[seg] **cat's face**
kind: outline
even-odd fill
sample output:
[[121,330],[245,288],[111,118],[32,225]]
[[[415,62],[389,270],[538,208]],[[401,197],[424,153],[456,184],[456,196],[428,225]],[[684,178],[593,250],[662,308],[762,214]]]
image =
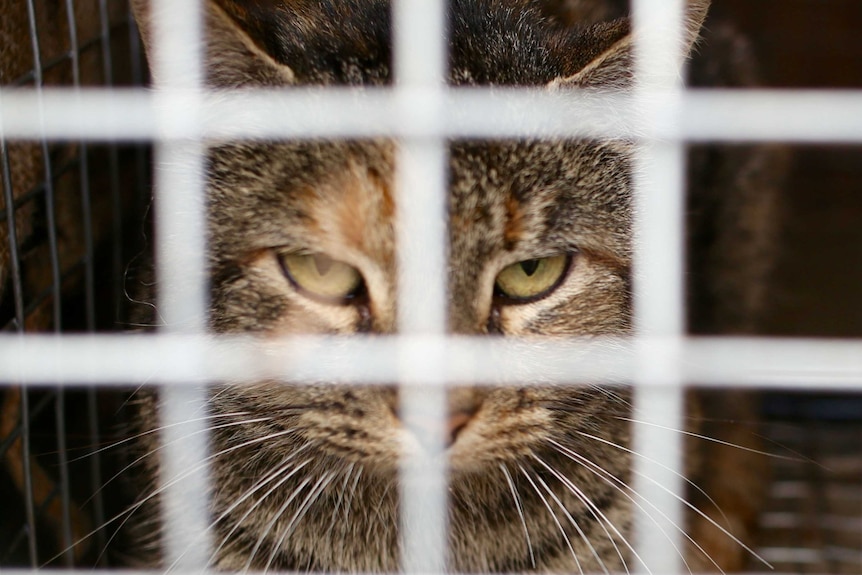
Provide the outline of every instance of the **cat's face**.
[[[398,199],[393,180],[395,142],[253,143],[220,147],[211,153],[210,214],[213,279],[212,325],[221,332],[252,332],[266,335],[392,333],[397,325],[395,217]],[[625,333],[629,327],[630,213],[628,147],[618,142],[454,142],[450,147],[448,326],[455,333],[492,336],[562,336]],[[304,386],[264,382],[250,386],[226,386],[214,392],[212,410],[250,423],[215,431],[216,448],[231,450],[229,457],[215,459],[216,511],[223,514],[271,470],[303,465],[290,488],[310,478],[355,486],[358,501],[381,501],[382,517],[355,510],[346,534],[331,526],[332,500],[302,513],[309,534],[334,529],[335,549],[349,554],[320,557],[321,548],[297,537],[280,565],[299,566],[303,560],[325,569],[393,569],[397,567],[396,477],[399,459],[424,447],[422,433],[398,418],[398,394],[391,382],[360,388],[325,384]],[[543,505],[530,484],[539,461],[588,489],[590,497],[610,499],[616,487],[589,469],[589,461],[621,479],[627,476],[627,455],[609,445],[627,443],[626,394],[581,387],[537,387],[538,378],[520,387],[462,387],[449,391],[449,463],[452,476],[451,563],[458,570],[531,568],[523,527],[512,506],[512,487],[529,510]],[[549,545],[548,565],[559,562],[554,521],[543,511],[525,519],[531,533],[530,546]],[[249,519],[262,512],[250,500],[239,503],[225,523],[225,538],[232,539],[235,520],[251,533],[266,531],[263,523]],[[384,549],[358,555],[343,543],[355,531],[378,531]],[[254,542],[253,534],[222,562],[224,566],[243,567]],[[573,512],[589,513],[576,494],[562,489],[559,496]],[[236,474],[239,460],[259,470],[246,476]],[[618,513],[628,505],[624,497],[609,506]],[[271,553],[263,553],[251,563],[265,566]],[[587,459],[576,464],[567,449]],[[502,513],[506,521],[491,520]]]
[[[218,332],[261,332],[272,335],[316,334],[393,333],[397,324],[396,215],[399,201],[409,201],[409,192],[399,194],[394,187],[396,141],[251,143],[222,146],[211,151],[209,188],[212,264],[214,272],[212,321]],[[631,249],[630,146],[622,142],[456,141],[449,148],[448,327],[455,334],[516,336],[575,336],[625,333],[629,327],[630,303],[629,274]],[[393,470],[406,445],[412,445],[411,432],[397,419],[397,395],[387,388],[350,393],[356,398],[341,402],[346,390],[327,388],[263,388],[244,400],[267,406],[344,404],[342,426],[332,429],[335,414],[312,410],[296,416],[303,434],[319,443],[319,448]],[[545,390],[525,388],[453,392],[453,410],[470,416],[450,450],[453,467],[497,464],[542,442],[540,430],[556,418],[544,404],[556,397]],[[474,20],[476,5],[463,8],[453,41],[452,78],[460,83],[552,82],[570,62],[554,53],[536,62],[516,44],[500,41],[493,58],[464,40],[477,34],[520,25],[528,43],[539,45],[552,31],[530,28],[508,15]],[[351,48],[346,34],[334,51],[378,54],[360,69],[301,65],[306,80],[326,83],[386,80],[386,50],[369,42]],[[377,13],[387,5],[379,2],[363,16],[384,22]],[[612,47],[622,33],[618,27],[605,39]],[[338,5],[351,18],[351,2]]]
[[[262,332],[270,335],[392,333],[397,325],[395,218],[398,202],[393,181],[393,143],[383,142],[252,144],[217,149],[212,156],[210,206],[214,273],[213,322],[219,332]],[[468,335],[559,336],[625,333],[629,323],[630,212],[627,147],[619,143],[535,142],[460,142],[450,147],[448,322],[451,331]],[[487,399],[488,391],[475,390],[457,409],[473,415],[452,447],[453,464],[457,470],[462,451],[466,462],[493,464],[512,456],[519,441],[499,442],[503,429],[519,429],[526,438],[538,430],[524,431],[528,422],[547,424],[554,418],[537,398],[547,401],[548,392],[535,389],[498,389]],[[393,468],[410,433],[397,419],[395,393],[387,390],[373,393],[367,390],[346,404],[345,414],[361,412],[349,425],[367,432],[346,438],[345,433],[320,433],[320,412],[302,413],[297,419],[326,451],[373,452],[365,462]],[[346,391],[328,388],[257,388],[248,399],[264,406],[333,401]],[[500,453],[490,457],[491,445],[498,445]],[[475,433],[486,436],[463,445]],[[509,404],[534,404],[516,409]]]
[[[231,143],[210,149],[208,185],[213,328],[220,332],[265,334],[393,334],[397,324],[396,212],[410,192],[395,190],[396,141],[300,141]],[[626,333],[630,329],[631,199],[631,146],[623,141],[456,141],[449,145],[448,196],[448,327],[453,333],[488,336],[576,336]],[[230,454],[214,459],[215,509],[224,543],[217,562],[223,567],[268,566],[337,570],[398,569],[396,465],[407,452],[422,449],[422,435],[399,419],[396,381],[364,388],[263,382],[248,386],[223,386],[213,393],[212,412],[245,423],[214,429],[215,448]],[[521,387],[457,388],[449,393],[451,496],[450,566],[459,570],[519,570],[533,568],[622,567],[622,552],[598,513],[614,518],[616,529],[626,529],[629,504],[617,483],[628,479],[626,392],[584,386],[542,387],[538,378]],[[210,82],[217,86],[255,85],[387,83],[389,66],[387,2],[298,2],[295,6],[258,14],[231,1],[209,9]],[[565,36],[517,2],[454,2],[451,73],[453,83],[596,86],[629,84],[630,54],[625,25],[615,24]],[[556,515],[544,510],[550,496],[581,522],[589,536],[563,545]],[[324,24],[337,14],[339,27]]]

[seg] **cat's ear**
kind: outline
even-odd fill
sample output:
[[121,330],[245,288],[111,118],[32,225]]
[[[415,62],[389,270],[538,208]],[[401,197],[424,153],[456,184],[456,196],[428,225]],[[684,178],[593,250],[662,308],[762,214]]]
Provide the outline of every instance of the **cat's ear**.
[[[205,64],[207,84],[213,87],[278,86],[294,83],[295,77],[290,67],[276,60],[264,47],[263,32],[267,23],[266,17],[275,10],[275,2],[268,0],[201,0],[205,22]],[[151,0],[130,0],[146,51],[151,52],[152,47],[151,18]]]
[[[632,30],[628,19],[622,19],[611,22],[596,24],[583,32],[579,39],[581,53],[589,56],[586,62],[578,62],[577,70],[566,76],[558,78],[550,83],[550,87],[592,87],[624,89],[631,86],[634,78],[634,68],[633,55],[636,38]],[[688,0],[683,20],[682,55],[687,56],[698,37],[711,0]]]

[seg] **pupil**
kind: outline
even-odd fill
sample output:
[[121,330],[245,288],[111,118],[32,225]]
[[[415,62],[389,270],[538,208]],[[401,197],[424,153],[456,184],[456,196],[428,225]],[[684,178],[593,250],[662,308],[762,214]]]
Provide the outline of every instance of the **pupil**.
[[331,268],[333,264],[333,260],[331,258],[321,255],[314,255],[313,258],[314,264],[320,276],[324,276]]
[[540,260],[536,259],[527,260],[520,263],[521,268],[527,276],[532,276],[536,271],[540,264]]

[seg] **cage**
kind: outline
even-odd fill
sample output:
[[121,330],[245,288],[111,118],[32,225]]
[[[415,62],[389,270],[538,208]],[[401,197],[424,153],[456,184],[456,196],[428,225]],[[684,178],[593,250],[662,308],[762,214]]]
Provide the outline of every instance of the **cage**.
[[[1,144],[3,198],[0,202],[3,244],[0,248],[0,323],[5,334],[44,333],[83,333],[120,328],[126,299],[122,282],[128,259],[140,247],[141,223],[127,219],[131,213],[143,213],[148,184],[147,152],[143,147],[78,139],[4,138]],[[104,521],[103,497],[97,494],[84,512],[76,504],[102,476],[98,458],[79,464],[82,445],[98,445],[104,436],[98,426],[101,401],[97,390],[67,389],[36,385],[4,386],[2,397],[3,516],[0,531],[2,565],[42,565],[90,526]],[[58,86],[119,88],[142,83],[145,69],[128,7],[122,2],[2,2],[0,83],[5,93],[19,91],[34,95]],[[70,566],[82,558],[71,552],[58,562]]]
[[[280,360],[205,336],[203,214],[201,193],[171,194],[170,190],[201,190],[202,139],[255,135],[395,136],[409,149],[401,182],[420,198],[402,214],[412,234],[401,239],[416,253],[431,254],[419,272],[404,260],[403,285],[427,284],[427,267],[444,270],[440,205],[447,138],[472,136],[519,136],[527,123],[541,128],[558,109],[548,100],[545,114],[516,92],[500,107],[486,94],[460,94],[434,87],[442,72],[443,2],[394,2],[396,85],[362,99],[350,94],[260,95],[251,113],[246,99],[211,101],[198,92],[200,53],[184,59],[200,15],[193,3],[152,2],[163,11],[154,32],[158,92],[143,91],[147,76],[138,34],[126,0],[0,0],[0,158],[2,165],[0,276],[0,396],[2,403],[0,498],[0,566],[11,567],[122,565],[125,543],[114,539],[126,500],[113,478],[122,468],[105,448],[118,442],[126,388],[160,383],[183,409],[164,415],[167,429],[187,419],[203,401],[199,384],[218,379],[287,372],[297,380],[331,377],[368,382],[392,377],[407,384],[402,401],[416,411],[440,409],[442,385],[455,383],[432,368],[443,362],[471,365],[477,355],[497,353],[496,342],[448,340],[443,325],[444,285],[429,287],[434,306],[403,295],[402,309],[428,311],[407,316],[402,341],[361,341],[338,356],[316,339],[287,341]],[[850,1],[746,2],[727,0],[713,3],[700,56],[708,67],[710,45],[720,45],[727,24],[743,30],[760,62],[762,89],[719,89],[693,71],[688,88],[667,94],[648,130],[667,146],[645,164],[642,186],[672,190],[655,205],[645,203],[641,231],[650,245],[637,255],[659,280],[636,283],[637,321],[663,337],[633,339],[631,355],[598,362],[593,372],[571,359],[574,348],[562,345],[544,358],[549,368],[600,379],[624,376],[642,395],[643,418],[679,425],[683,384],[705,384],[717,390],[756,387],[764,396],[759,419],[773,479],[766,493],[758,537],[747,570],[804,573],[859,573],[862,565],[862,395],[862,310],[854,302],[862,284],[859,181],[862,107],[858,8]],[[690,272],[698,264],[683,253],[685,210],[680,183],[685,153],[691,162],[715,142],[731,153],[749,154],[747,144],[766,142],[787,144],[794,159],[782,190],[782,245],[756,338],[699,330],[696,317],[683,318],[682,267]],[[185,479],[166,493],[184,516],[168,519],[165,528],[177,566],[194,570],[206,566],[206,441],[187,428],[182,435],[163,437],[167,475]],[[407,541],[407,570],[440,570],[443,551],[443,469],[404,467],[404,522],[425,524],[438,539]],[[136,330],[129,316],[128,276],[154,236],[167,325],[159,336],[138,338],[105,332]],[[637,426],[646,457],[641,473],[656,475],[683,467],[659,426]],[[671,542],[661,533],[643,535],[637,546],[657,572],[675,572]],[[155,237],[149,228],[151,155],[159,163],[186,162],[193,174],[156,173]],[[546,6],[565,15],[587,8],[608,17],[626,8],[620,2],[549,2]],[[678,25],[681,3],[632,1],[636,15],[661,14]],[[429,97],[439,105],[436,125],[420,115],[391,115],[391,110],[427,109]],[[672,517],[680,506],[659,490],[646,496]],[[359,368],[320,372],[321,357]],[[522,116],[508,123],[493,112],[513,108]],[[501,376],[487,360],[478,362],[489,380]],[[529,350],[503,345],[503,353],[528,354]],[[449,116],[470,119],[460,126],[442,120]],[[189,113],[192,101],[209,115]]]

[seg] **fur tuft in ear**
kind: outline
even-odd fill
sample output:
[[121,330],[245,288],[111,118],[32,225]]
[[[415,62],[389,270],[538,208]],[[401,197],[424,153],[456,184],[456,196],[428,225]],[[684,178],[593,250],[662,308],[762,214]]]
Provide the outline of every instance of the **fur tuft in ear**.
[[[594,25],[585,31],[586,45],[592,48],[596,54],[584,67],[572,75],[555,79],[549,84],[549,88],[554,89],[566,86],[575,87],[600,87],[606,89],[623,89],[631,86],[634,78],[633,54],[635,39],[629,23],[629,18],[625,18],[609,23],[602,23]],[[710,4],[710,0],[688,0],[684,17],[683,50],[687,56],[698,37]]]
[[[205,53],[206,82],[208,86],[218,88],[234,88],[248,86],[274,87],[293,84],[296,79],[291,68],[275,60],[265,49],[260,39],[262,19],[266,9],[276,9],[266,5],[276,3],[259,0],[255,2],[242,3],[229,0],[203,0],[206,48]],[[151,52],[152,40],[151,28],[152,20],[150,0],[131,0],[132,8],[147,52]]]

